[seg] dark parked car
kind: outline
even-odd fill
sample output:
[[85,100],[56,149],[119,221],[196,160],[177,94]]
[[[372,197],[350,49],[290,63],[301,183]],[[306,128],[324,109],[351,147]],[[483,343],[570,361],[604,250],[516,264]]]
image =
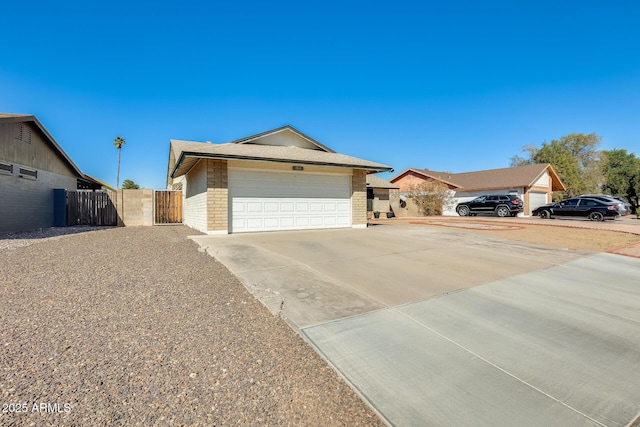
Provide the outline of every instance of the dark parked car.
[[620,198],[602,194],[585,194],[577,197],[587,197],[606,202],[616,203],[618,211],[621,215],[629,215],[631,212],[630,208],[631,206],[629,203]]
[[586,197],[576,197],[564,200],[558,203],[554,203],[541,206],[533,210],[532,214],[543,218],[566,217],[583,217],[588,218],[593,221],[602,221],[606,218],[614,219],[620,215],[617,207],[617,203],[613,202],[607,202],[592,198]]
[[501,217],[514,216],[523,211],[523,201],[514,195],[487,195],[478,197],[468,202],[459,203],[456,207],[457,213],[461,216],[477,215],[479,213],[494,213]]

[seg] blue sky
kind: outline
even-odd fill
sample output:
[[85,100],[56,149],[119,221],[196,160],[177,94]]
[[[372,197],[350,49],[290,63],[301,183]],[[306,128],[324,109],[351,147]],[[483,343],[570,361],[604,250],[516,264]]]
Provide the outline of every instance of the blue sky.
[[35,114],[83,172],[115,185],[118,153],[111,143],[118,134],[128,140],[122,151],[121,179],[132,179],[143,187],[164,188],[170,139],[226,142],[289,124],[340,153],[388,164],[398,172],[408,167],[458,172],[505,167],[524,145],[549,141],[570,133],[596,133],[602,137],[602,149],[624,148],[640,156],[640,5],[635,1],[449,1],[236,1],[126,2],[34,1],[27,7],[17,1],[3,5],[0,32],[6,45],[0,67],[0,112]]

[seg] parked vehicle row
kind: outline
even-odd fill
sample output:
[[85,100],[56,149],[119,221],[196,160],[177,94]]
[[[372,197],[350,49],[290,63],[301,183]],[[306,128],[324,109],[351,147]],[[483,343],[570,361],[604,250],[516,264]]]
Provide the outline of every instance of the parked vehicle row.
[[621,198],[602,194],[584,194],[577,197],[587,197],[596,199],[601,201],[615,203],[617,207],[618,212],[622,215],[629,215],[631,212],[631,204]]
[[[538,207],[532,211],[532,215],[543,218],[566,217],[583,217],[595,221],[602,221],[606,219],[614,219],[618,216],[631,214],[631,205],[623,199],[602,194],[586,194],[558,202],[548,204]],[[461,216],[474,216],[480,213],[494,214],[500,217],[514,216],[523,211],[524,207],[522,200],[515,195],[484,195],[467,202],[459,203],[456,207],[456,212]]]
[[581,196],[567,199],[557,203],[553,203],[541,206],[532,211],[532,215],[545,219],[557,217],[583,217],[588,218],[593,221],[602,221],[606,219],[614,219],[622,213],[619,210],[619,202],[614,200],[605,200],[601,197]]
[[524,209],[522,200],[515,195],[487,195],[478,197],[470,201],[459,203],[456,207],[456,212],[461,216],[471,216],[476,215],[479,213],[493,213],[500,217],[515,216]]

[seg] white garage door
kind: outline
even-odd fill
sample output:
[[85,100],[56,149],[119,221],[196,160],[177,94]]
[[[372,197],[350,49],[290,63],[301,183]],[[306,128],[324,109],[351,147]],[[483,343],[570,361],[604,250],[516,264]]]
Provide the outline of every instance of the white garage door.
[[526,214],[531,214],[532,211],[538,207],[547,204],[547,193],[534,192],[530,192],[529,195],[529,202],[530,211]]
[[229,169],[229,185],[231,232],[248,232],[351,227],[351,177],[344,175],[327,175],[239,170]]

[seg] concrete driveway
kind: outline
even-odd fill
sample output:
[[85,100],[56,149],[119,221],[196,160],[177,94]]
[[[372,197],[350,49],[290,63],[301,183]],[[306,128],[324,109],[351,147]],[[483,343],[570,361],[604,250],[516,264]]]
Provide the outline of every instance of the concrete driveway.
[[361,230],[337,230],[192,237],[234,273],[275,313],[281,313],[389,423],[395,425],[578,426],[591,425],[624,426],[632,422],[640,410],[640,260],[615,255],[568,251],[493,238],[457,230],[402,226],[379,226]]

